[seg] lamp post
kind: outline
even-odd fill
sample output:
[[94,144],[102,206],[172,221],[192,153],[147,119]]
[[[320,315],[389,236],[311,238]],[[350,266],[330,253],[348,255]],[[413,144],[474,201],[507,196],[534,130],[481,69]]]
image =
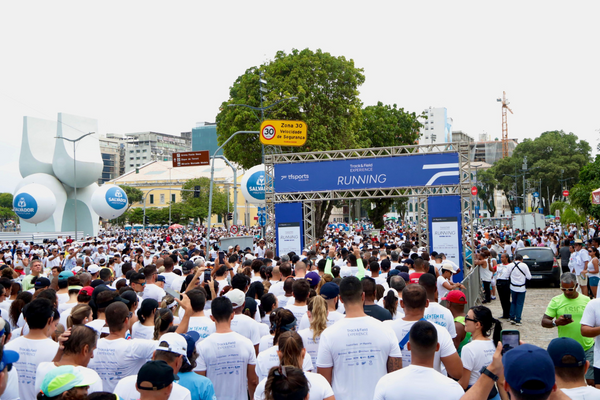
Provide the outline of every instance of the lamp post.
[[78,241],[77,234],[77,185],[76,178],[77,180],[76,169],[76,142],[77,142],[86,137],[95,133],[96,132],[90,132],[83,135],[76,139],[70,139],[63,137],[54,137],[56,138],[68,141],[73,143],[73,155],[74,177],[74,205],[75,203],[74,215],[75,241]]
[[172,167],[168,167],[169,173],[169,227],[171,224],[171,207],[172,201],[171,186],[171,173]]

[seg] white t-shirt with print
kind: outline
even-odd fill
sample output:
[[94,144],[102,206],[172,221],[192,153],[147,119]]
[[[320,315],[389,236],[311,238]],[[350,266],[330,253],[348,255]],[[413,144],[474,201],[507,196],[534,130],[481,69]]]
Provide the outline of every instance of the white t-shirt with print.
[[151,358],[159,343],[158,341],[135,339],[128,340],[121,338],[113,340],[102,339],[98,340],[97,347],[94,352],[94,356],[89,363],[87,367],[95,370],[103,380],[103,390],[112,393],[119,380],[125,377],[136,374],[146,361]]
[[304,348],[306,349],[306,353],[310,356],[312,364],[316,366],[319,344],[320,340],[320,336],[316,337],[316,341],[313,337],[313,330],[309,328],[298,331],[298,333],[301,337],[303,341]]
[[[439,350],[435,352],[434,361],[434,369],[441,373],[442,367],[440,358],[449,356],[457,352],[456,351],[451,337],[447,330],[439,325],[434,323],[438,334],[438,342],[440,346]],[[403,319],[396,319],[398,320],[386,321],[383,323],[392,328],[398,339],[397,346],[410,331],[411,327],[418,321],[406,321]],[[403,369],[411,365],[411,353],[405,345],[402,354],[402,359]]]
[[600,390],[592,386],[582,386],[570,389],[560,388],[561,391],[571,399],[576,400],[600,400]]
[[431,399],[458,400],[464,395],[464,391],[460,385],[455,381],[443,375],[432,368],[411,365],[386,375],[378,381],[373,400],[400,400]]
[[324,368],[333,367],[333,382],[332,386],[337,400],[364,399],[372,399],[377,381],[387,373],[387,365],[388,357],[395,357],[400,358],[402,355],[399,348],[396,334],[385,324],[369,316],[354,318],[344,318],[325,330],[321,335],[317,359],[317,367]]
[[165,279],[165,288],[171,288],[173,283],[175,279],[179,278],[181,277],[173,272],[163,272],[159,274],[162,275]]
[[188,331],[196,331],[200,336],[197,345],[203,340],[211,334],[215,332],[216,328],[215,323],[211,320],[209,316],[194,316],[189,318]]
[[195,371],[206,371],[206,375],[213,383],[216,398],[220,400],[235,400],[244,399],[248,397],[247,390],[248,386],[247,375],[247,365],[256,365],[256,358],[254,346],[250,340],[235,332],[227,333],[214,333],[201,342],[199,347],[200,349]]
[[[137,375],[131,375],[120,380],[114,389],[113,393],[118,395],[121,400],[136,400],[140,399],[140,392],[136,389]],[[190,390],[174,382],[171,393],[168,399],[171,400],[190,400],[192,399]]]
[[473,386],[481,374],[479,372],[484,366],[488,366],[492,362],[492,358],[496,350],[496,348],[491,340],[474,340],[463,346],[461,353],[461,358],[464,368],[471,371],[469,382],[469,386]]
[[[303,372],[309,383],[309,400],[322,400],[335,395],[328,381],[321,375],[317,373],[309,372]],[[266,379],[261,380],[256,388],[254,396],[254,400],[265,400],[265,387],[267,379]]]
[[254,320],[246,315],[242,314],[236,314],[231,322],[231,330],[238,333],[247,338],[250,339],[253,345],[258,345],[261,337],[259,323]]
[[[258,354],[256,361],[256,374],[260,380],[267,378],[269,371],[271,368],[280,364],[280,360],[277,352],[278,350],[278,346],[272,346],[272,347]],[[309,355],[305,354],[303,361],[302,369],[305,371],[310,371],[314,370],[313,364]]]
[[59,345],[51,339],[33,340],[22,336],[10,341],[5,345],[5,349],[16,351],[19,355],[19,360],[13,364],[16,368],[18,372],[19,382],[18,382],[20,397],[22,399],[35,399],[37,394],[35,387],[36,374],[38,365],[44,362],[49,362],[53,360],[58,350]]
[[425,310],[424,318],[429,321],[443,327],[447,329],[450,334],[451,338],[453,338],[457,335],[453,316],[451,312],[448,308],[442,306],[438,303],[434,302],[429,302],[429,306]]

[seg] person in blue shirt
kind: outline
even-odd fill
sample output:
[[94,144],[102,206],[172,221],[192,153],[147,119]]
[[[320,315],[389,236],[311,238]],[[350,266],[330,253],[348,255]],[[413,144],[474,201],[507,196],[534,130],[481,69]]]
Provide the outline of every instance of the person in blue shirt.
[[200,338],[199,332],[191,331],[181,335],[187,340],[187,358],[184,362],[178,373],[179,379],[178,384],[188,389],[191,393],[192,400],[217,400],[212,382],[206,377],[198,374],[193,371],[196,366],[196,360],[198,356],[196,349],[196,343]]

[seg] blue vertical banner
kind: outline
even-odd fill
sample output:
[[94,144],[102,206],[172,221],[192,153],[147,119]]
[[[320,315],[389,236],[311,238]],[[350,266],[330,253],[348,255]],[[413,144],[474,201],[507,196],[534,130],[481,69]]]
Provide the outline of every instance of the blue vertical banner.
[[428,199],[428,223],[430,246],[431,251],[445,254],[447,259],[454,262],[460,267],[461,271],[453,277],[453,282],[461,282],[463,278],[464,265],[462,239],[462,213],[460,196],[430,196]]
[[301,202],[294,202],[292,203],[281,203],[275,204],[276,239],[276,252],[278,256],[294,251],[296,254],[301,255],[304,244],[304,229],[303,206]]

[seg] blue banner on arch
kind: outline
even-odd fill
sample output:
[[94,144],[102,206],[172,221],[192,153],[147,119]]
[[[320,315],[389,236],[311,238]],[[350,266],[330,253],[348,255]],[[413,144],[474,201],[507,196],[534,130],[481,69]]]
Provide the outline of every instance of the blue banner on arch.
[[325,161],[274,165],[274,193],[313,192],[341,190],[414,187],[419,186],[450,185],[459,183],[459,162],[458,153],[444,153],[440,154],[419,154],[377,158]]

